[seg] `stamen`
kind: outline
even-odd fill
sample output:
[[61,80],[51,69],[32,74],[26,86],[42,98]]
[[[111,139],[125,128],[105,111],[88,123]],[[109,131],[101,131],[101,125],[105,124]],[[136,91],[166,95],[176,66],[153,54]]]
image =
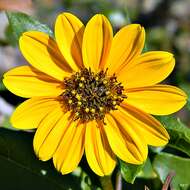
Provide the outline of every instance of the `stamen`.
[[110,112],[111,110],[115,110],[116,108],[126,97],[123,93],[124,88],[121,83],[117,81],[116,75],[107,76],[107,71],[101,71],[97,73],[92,72],[91,69],[85,69],[76,73],[69,78],[65,78],[64,81],[65,90],[61,96],[68,109],[72,111],[75,116],[75,120],[80,119],[83,121],[98,120],[104,120],[105,114]]
[[104,109],[103,107],[99,107],[99,109],[102,113]]
[[85,108],[85,112],[89,113],[88,112],[90,111],[89,108]]
[[96,110],[93,108],[89,111],[91,111],[91,113],[95,113]]

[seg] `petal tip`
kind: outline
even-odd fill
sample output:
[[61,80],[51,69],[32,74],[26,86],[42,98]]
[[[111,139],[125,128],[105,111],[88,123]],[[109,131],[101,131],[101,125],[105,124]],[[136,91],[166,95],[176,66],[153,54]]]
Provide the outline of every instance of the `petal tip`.
[[10,121],[11,125],[15,128],[20,129],[19,126],[16,125],[14,113],[14,111],[11,117],[10,116]]
[[187,96],[186,92],[183,91],[183,95],[186,102],[187,102],[188,98],[188,94]]
[[49,158],[44,157],[41,155],[42,156],[38,155],[36,156],[40,159],[39,160],[44,162],[49,160]]
[[98,13],[93,16],[92,17],[89,21],[91,21],[95,20],[101,22],[103,21],[101,20],[107,20],[107,19],[102,13]]
[[59,14],[58,15],[56,21],[59,19],[62,19],[60,18],[65,17],[66,18],[71,16],[72,17],[76,15],[74,15],[70,12],[63,12]]
[[3,76],[3,77],[2,81],[5,87],[7,88],[6,79],[7,75],[6,72]]
[[134,26],[132,27],[140,32],[143,32],[145,30],[144,27],[139,24],[130,24],[126,26],[131,26],[129,25]]

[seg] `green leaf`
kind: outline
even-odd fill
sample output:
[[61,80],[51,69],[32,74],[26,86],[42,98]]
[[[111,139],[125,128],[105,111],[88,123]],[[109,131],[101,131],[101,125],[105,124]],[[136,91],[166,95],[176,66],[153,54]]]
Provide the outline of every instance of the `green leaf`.
[[50,28],[46,25],[41,23],[35,19],[28,15],[24,13],[18,12],[8,12],[6,13],[9,21],[10,27],[11,27],[10,30],[12,33],[15,39],[16,42],[17,40],[18,42],[19,38],[23,32],[32,30],[35,31],[40,31],[49,34],[51,36],[53,36],[53,33]]
[[169,142],[167,146],[169,146],[176,149],[181,151],[185,153],[189,156],[190,156],[190,129],[183,124],[180,120],[180,119],[173,116],[164,116],[162,117],[157,117],[165,127],[167,130],[170,136],[170,138]]
[[168,174],[172,171],[174,171],[176,174],[173,178],[171,183],[174,190],[180,190],[185,188],[183,187],[188,187],[188,186],[190,183],[190,159],[184,158],[170,154],[166,153],[159,153],[155,158],[153,162],[153,167],[162,182],[163,183],[164,183]]
[[140,165],[137,165],[126,163],[121,160],[119,160],[120,167],[122,176],[127,182],[133,184],[136,178],[144,166],[144,164]]
[[0,91],[2,91],[6,90],[6,89],[3,83],[1,81],[0,84]]
[[18,131],[13,131],[2,128],[0,128],[0,166],[1,170],[0,174],[1,184],[1,189],[27,189],[41,189],[56,190],[81,189],[81,179],[73,174],[66,175],[62,175],[56,171],[53,165],[52,161],[47,162],[43,162],[39,160],[35,155],[33,151],[33,147],[32,143],[33,137],[33,133],[30,133]]
[[11,25],[9,24],[6,28],[5,32],[6,40],[8,43],[8,44],[13,46],[13,47],[17,46],[18,41],[14,35]]
[[187,107],[190,112],[190,85],[188,84],[183,84],[179,86],[186,92],[186,93],[188,97],[186,107],[187,105]]
[[190,190],[190,184],[181,184],[179,185],[180,189],[181,190]]
[[144,165],[144,166],[140,172],[138,173],[138,177],[146,179],[150,179],[151,178],[152,179],[157,177],[157,176],[153,169],[152,164],[149,158],[148,157]]

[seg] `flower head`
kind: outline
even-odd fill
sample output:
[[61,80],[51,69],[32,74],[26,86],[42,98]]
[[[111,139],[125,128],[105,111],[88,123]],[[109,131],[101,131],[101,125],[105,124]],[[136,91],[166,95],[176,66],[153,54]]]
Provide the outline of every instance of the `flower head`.
[[101,176],[110,174],[114,169],[117,157],[128,163],[141,164],[146,160],[148,151],[147,145],[160,146],[166,145],[170,137],[162,124],[150,115],[166,115],[176,112],[186,104],[186,94],[181,90],[173,86],[158,84],[166,78],[173,70],[175,61],[171,53],[160,51],[152,51],[142,54],[145,38],[144,28],[137,24],[131,24],[124,27],[113,36],[112,28],[106,17],[100,14],[93,16],[85,27],[79,19],[70,13],[63,13],[58,16],[55,25],[55,40],[43,32],[31,31],[23,33],[19,40],[20,50],[31,66],[20,66],[5,73],[3,81],[6,87],[15,94],[28,99],[16,109],[11,118],[13,126],[20,129],[37,129],[34,138],[34,149],[37,156],[44,161],[52,158],[56,169],[64,174],[71,172],[77,167],[84,152],[91,169],[97,174]]

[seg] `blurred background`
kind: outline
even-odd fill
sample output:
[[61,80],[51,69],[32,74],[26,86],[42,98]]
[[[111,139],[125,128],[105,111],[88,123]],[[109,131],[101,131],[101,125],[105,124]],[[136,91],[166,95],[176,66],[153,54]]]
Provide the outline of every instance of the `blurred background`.
[[[41,22],[47,24],[53,30],[56,17],[60,12],[67,11],[71,12],[78,16],[85,23],[96,13],[102,13],[110,19],[115,32],[123,26],[129,23],[138,23],[145,27],[146,33],[146,50],[160,50],[172,52],[175,56],[176,60],[176,65],[175,69],[167,80],[166,83],[179,86],[189,86],[190,82],[190,0],[0,0],[0,78],[2,78],[3,73],[13,67],[20,65],[27,64],[23,58],[11,35],[10,29],[5,11],[20,11],[32,16]],[[11,128],[9,122],[9,118],[16,105],[17,105],[24,100],[7,91],[0,80],[0,126]],[[190,117],[184,108],[183,110],[176,114],[181,118],[190,127]]]
[[[139,23],[145,27],[146,31],[146,45],[148,50],[162,50],[171,52],[175,55],[176,61],[176,68],[167,80],[174,85],[179,85],[190,82],[190,10],[190,0],[95,0],[25,0],[0,0],[0,77],[2,77],[3,73],[9,69],[16,66],[26,64],[10,34],[10,29],[8,25],[8,21],[5,14],[5,10],[12,11],[20,11],[28,14],[39,20],[40,22],[48,24],[53,30],[55,18],[57,14],[63,11],[68,11],[74,13],[86,23],[90,17],[96,13],[103,13],[110,19],[115,31],[116,31],[123,26],[131,22],[134,23]],[[0,124],[2,122],[4,115],[10,115],[12,108],[12,104],[17,105],[20,99],[7,92],[3,92],[4,88],[2,82],[0,85],[1,92],[0,103]],[[182,118],[187,122],[189,122],[185,113],[183,113]]]

